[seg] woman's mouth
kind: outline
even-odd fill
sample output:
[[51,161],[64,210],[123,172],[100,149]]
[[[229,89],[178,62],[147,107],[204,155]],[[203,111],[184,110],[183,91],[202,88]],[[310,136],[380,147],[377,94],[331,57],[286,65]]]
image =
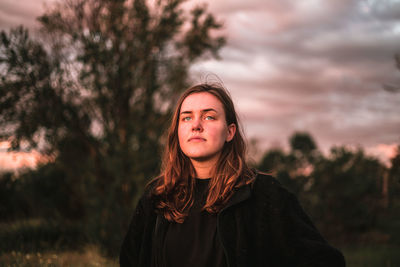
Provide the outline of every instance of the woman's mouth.
[[192,137],[187,141],[192,142],[200,142],[205,141],[205,139],[201,137]]

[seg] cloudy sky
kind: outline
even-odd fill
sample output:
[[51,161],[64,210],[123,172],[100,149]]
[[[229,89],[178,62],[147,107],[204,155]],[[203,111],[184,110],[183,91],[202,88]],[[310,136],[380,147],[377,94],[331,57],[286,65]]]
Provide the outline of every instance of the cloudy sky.
[[[258,138],[260,151],[277,146],[287,149],[288,137],[295,131],[307,131],[314,137],[320,149],[326,152],[334,145],[362,146],[370,154],[386,159],[392,155],[396,144],[400,144],[400,90],[396,93],[383,90],[383,83],[400,87],[400,72],[395,68],[394,55],[400,52],[400,0],[244,0],[208,0],[208,7],[216,17],[224,22],[223,32],[227,38],[228,43],[221,53],[222,60],[209,60],[196,64],[192,69],[195,81],[200,82],[218,77],[230,91],[235,102],[248,138]],[[0,28],[4,29],[21,24],[33,27],[36,17],[43,12],[44,4],[50,5],[54,0],[1,0],[0,5]]]

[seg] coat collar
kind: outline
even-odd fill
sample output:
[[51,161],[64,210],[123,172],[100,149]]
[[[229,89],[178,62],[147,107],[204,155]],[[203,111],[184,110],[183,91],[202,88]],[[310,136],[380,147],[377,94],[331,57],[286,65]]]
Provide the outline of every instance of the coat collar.
[[235,190],[233,195],[228,201],[226,205],[220,212],[221,212],[228,208],[246,200],[246,199],[250,198],[252,190],[252,188],[258,175],[258,170],[254,169],[252,169],[252,175],[251,179],[253,179],[253,180],[250,184],[246,184],[236,189]]
[[228,201],[226,205],[221,211],[221,212],[228,208],[246,200],[246,199],[250,198],[251,194],[251,187],[250,183],[239,188],[235,191],[233,195]]

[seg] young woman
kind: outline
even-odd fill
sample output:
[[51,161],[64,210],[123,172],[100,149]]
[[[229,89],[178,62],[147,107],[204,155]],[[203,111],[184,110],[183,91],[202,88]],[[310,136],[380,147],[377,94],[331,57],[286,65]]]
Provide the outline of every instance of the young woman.
[[226,91],[220,86],[205,84],[201,84],[190,88],[183,93],[176,107],[168,134],[161,175],[150,182],[137,206],[121,249],[120,266],[160,267],[203,266],[244,267],[259,266],[280,267],[309,266],[337,267],[346,266],[341,253],[326,242],[300,206],[295,196],[286,190],[272,177],[250,169],[245,162],[245,143],[240,129],[232,100]]

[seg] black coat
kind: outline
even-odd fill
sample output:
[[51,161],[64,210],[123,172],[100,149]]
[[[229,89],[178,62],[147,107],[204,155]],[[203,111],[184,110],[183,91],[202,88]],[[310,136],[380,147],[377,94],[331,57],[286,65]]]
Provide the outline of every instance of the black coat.
[[[237,190],[228,203],[217,215],[217,231],[225,253],[229,267],[250,267],[254,266],[277,267],[313,266],[328,267],[345,267],[344,257],[339,251],[328,244],[320,234],[299,204],[295,196],[280,185],[273,177],[258,173],[254,183],[242,187]],[[147,191],[139,201],[121,249],[120,266],[150,267],[155,265],[152,259],[156,258],[157,266],[162,263],[159,259],[160,250],[169,222],[161,215],[156,214],[154,204]]]

